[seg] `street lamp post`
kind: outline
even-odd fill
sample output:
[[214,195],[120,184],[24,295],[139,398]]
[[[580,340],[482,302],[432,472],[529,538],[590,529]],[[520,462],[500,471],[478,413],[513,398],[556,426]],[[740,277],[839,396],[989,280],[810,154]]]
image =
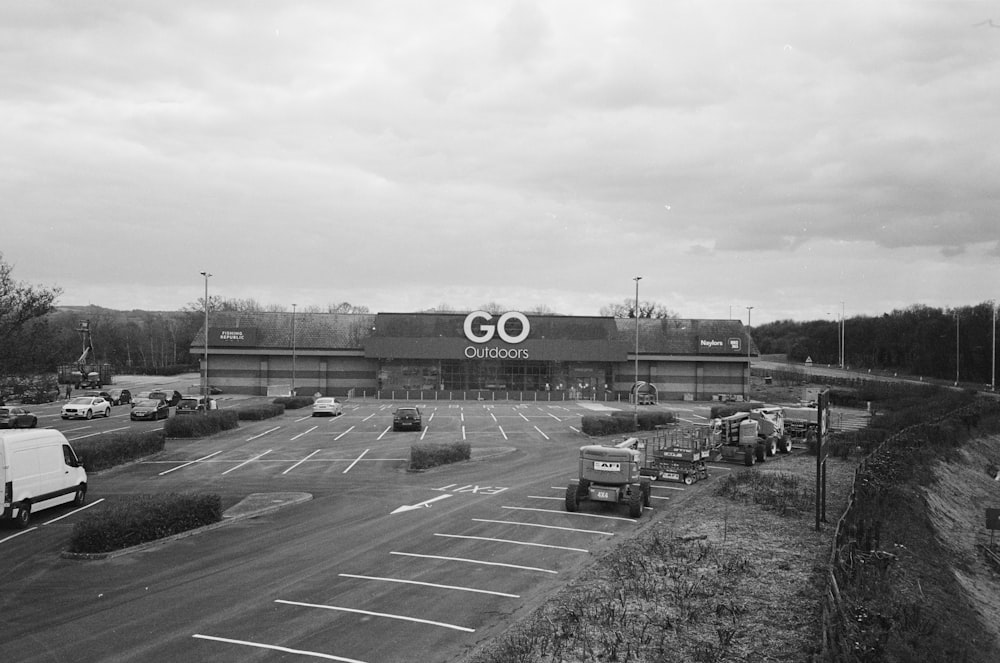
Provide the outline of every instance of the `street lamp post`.
[[296,309],[297,305],[293,302],[292,306],[293,310],[292,321],[292,340],[291,338],[292,354],[291,390],[291,395],[295,396],[296,359],[296,344],[295,325]]
[[960,347],[959,324],[960,317],[957,309],[955,313],[956,321],[956,373],[955,386],[958,387],[960,380]]
[[634,429],[638,431],[638,390],[639,340],[639,300],[638,296],[639,286],[639,282],[642,278],[640,275],[633,278],[635,282],[635,306],[634,310],[635,322],[635,355],[634,359],[635,373],[633,391],[633,409]]
[[996,387],[996,323],[997,307],[995,301],[991,301],[992,323],[992,344],[991,377],[991,391],[995,391]]
[[846,352],[844,331],[845,329],[845,324],[844,301],[841,301],[842,308],[840,330],[840,341],[839,345],[840,349],[840,367],[843,371],[845,367],[845,358]]
[[213,275],[206,271],[202,271],[201,274],[204,278],[205,286],[204,303],[204,345],[203,368],[203,382],[202,387],[205,407],[203,412],[207,414],[209,409],[208,405],[209,399],[208,358],[209,320],[208,278]]
[[747,367],[747,386],[746,397],[748,401],[750,399],[751,379],[751,312],[754,307],[752,306],[746,306],[748,315],[747,330],[747,358],[748,362]]

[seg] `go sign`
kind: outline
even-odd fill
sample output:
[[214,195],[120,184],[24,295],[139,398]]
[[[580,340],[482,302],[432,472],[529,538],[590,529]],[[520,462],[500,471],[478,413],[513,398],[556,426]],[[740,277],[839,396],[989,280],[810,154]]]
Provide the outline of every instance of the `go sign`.
[[[474,343],[486,343],[493,339],[494,335],[498,336],[501,340],[511,344],[516,344],[525,340],[530,333],[530,325],[526,316],[519,312],[506,312],[498,318],[496,324],[485,324],[494,318],[488,311],[476,311],[467,315],[464,322],[464,332],[467,339]],[[512,335],[506,330],[507,321],[518,320],[521,324],[521,332]],[[480,319],[485,322],[477,324]]]

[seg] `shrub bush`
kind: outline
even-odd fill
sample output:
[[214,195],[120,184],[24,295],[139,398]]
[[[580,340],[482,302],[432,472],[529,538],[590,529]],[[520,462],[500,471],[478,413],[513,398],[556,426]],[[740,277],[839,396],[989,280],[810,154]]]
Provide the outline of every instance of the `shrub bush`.
[[185,494],[169,493],[160,495],[134,495],[112,503],[98,511],[88,512],[84,519],[75,525],[70,540],[69,551],[75,553],[104,553],[133,546],[220,521],[222,517],[222,498],[216,494]]
[[411,446],[410,470],[421,470],[441,465],[469,460],[471,456],[471,448],[469,443],[461,442],[442,444],[426,444]]
[[74,442],[73,447],[84,468],[89,472],[103,470],[160,452],[164,449],[165,433],[161,430],[139,432],[125,432],[106,433],[99,436]]
[[304,407],[308,407],[314,404],[314,398],[310,396],[284,396],[273,399],[272,403],[281,405],[286,409],[299,409]]
[[263,404],[243,407],[236,409],[237,415],[239,420],[247,420],[258,421],[282,415],[285,410],[285,406],[277,403]]
[[[615,411],[610,416],[602,415],[583,415],[581,422],[581,428],[584,434],[592,436],[600,436],[634,432],[636,431],[634,420],[635,416],[632,412],[622,411]],[[675,414],[668,411],[639,411],[638,416],[638,430],[653,430],[659,425],[666,425],[677,421]]]
[[200,413],[191,415],[176,416],[167,420],[164,430],[167,437],[174,438],[193,438],[206,437],[227,430],[238,428],[238,413],[234,410],[212,410],[205,414]]

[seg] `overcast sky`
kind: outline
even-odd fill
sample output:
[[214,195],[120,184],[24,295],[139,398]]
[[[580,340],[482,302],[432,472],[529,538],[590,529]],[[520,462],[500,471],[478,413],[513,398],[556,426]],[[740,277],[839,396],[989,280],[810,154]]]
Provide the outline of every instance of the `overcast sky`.
[[62,288],[59,304],[166,310],[182,308],[203,296],[207,269],[211,295],[300,308],[346,301],[377,311],[474,308],[491,301],[517,311],[545,305],[557,313],[596,316],[604,305],[638,295],[688,318],[742,318],[753,305],[752,323],[875,315],[918,303],[948,309],[1000,297],[1000,6],[988,2],[898,1],[677,2],[604,0],[270,1],[4,0],[0,5],[0,250],[19,281]]

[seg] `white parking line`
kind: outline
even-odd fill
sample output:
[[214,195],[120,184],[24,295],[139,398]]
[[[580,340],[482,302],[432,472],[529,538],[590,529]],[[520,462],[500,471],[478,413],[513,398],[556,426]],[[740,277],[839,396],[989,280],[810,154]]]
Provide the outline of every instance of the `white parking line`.
[[93,433],[86,435],[68,438],[69,441],[74,441],[107,433],[116,432],[128,429],[130,427],[126,426],[121,428],[110,429]]
[[536,426],[534,426],[535,430],[540,434],[547,440],[551,439],[542,431]]
[[287,653],[307,656],[346,663],[365,663],[364,661],[311,651],[293,649],[286,647],[233,639],[197,634],[193,634],[193,638],[252,647]]
[[560,526],[548,525],[515,521],[483,519],[473,518],[472,520],[476,522],[480,522],[498,524],[505,524],[519,526],[524,526],[537,528],[552,529],[573,532],[595,534],[605,536],[614,536],[614,532],[606,532],[598,530],[590,530]]
[[304,458],[298,461],[290,467],[286,469],[286,470],[282,472],[283,475],[288,473],[300,465],[305,462],[310,458],[322,450],[318,449],[313,452]]
[[261,433],[246,440],[247,442],[255,440],[279,429],[281,426],[277,426]]
[[81,507],[63,515],[47,521],[42,525],[48,525],[58,521],[75,514],[79,512],[90,508],[104,501],[104,497],[91,503]]
[[529,421],[529,420],[523,413],[519,412],[518,411],[519,416],[521,416],[525,421]]
[[561,422],[561,419],[555,415],[551,413],[548,413],[549,415],[550,416],[560,422]]
[[291,440],[288,441],[294,441],[318,428],[318,426],[313,426],[313,427],[289,439]]
[[16,537],[21,535],[26,534],[37,529],[37,527],[31,527],[24,530],[20,531],[5,538],[0,540],[0,545]]
[[585,553],[590,553],[587,549],[569,547],[538,543],[477,536],[435,533],[434,536],[450,538],[485,541],[499,543],[506,543],[531,547],[538,547]]
[[354,428],[354,426],[351,426],[351,427],[334,438],[334,442],[339,440],[348,433],[352,431]]
[[418,585],[436,588],[486,594],[511,598],[520,598],[520,595],[481,589],[466,587],[440,584],[409,580],[340,573],[338,576],[359,579]]
[[223,476],[242,467],[252,462],[261,458],[266,455],[273,450],[270,449],[264,452],[237,465],[222,473]]
[[342,473],[345,474],[349,472],[364,456],[368,453],[369,449],[365,449]]
[[382,439],[391,429],[392,428],[391,426],[387,426],[377,438],[377,441]]
[[345,607],[292,601],[278,599],[274,602],[289,605],[322,609],[346,612],[357,614],[395,619],[441,627],[471,633],[476,631],[474,629],[446,623],[387,613],[382,613]]
[[558,571],[534,567],[525,566],[496,562],[492,562],[480,560],[443,556],[429,555],[392,551],[389,554],[397,555],[457,562],[468,563],[509,568],[522,570],[535,571],[552,574],[558,574]]
[[498,426],[499,430],[500,430],[501,434],[505,440],[508,440],[509,439],[502,426]]
[[618,520],[630,522],[637,522],[635,519],[615,516],[610,516],[577,512],[568,512],[560,510],[556,510],[524,507],[508,506],[502,506],[503,509],[528,511],[548,513],[553,513],[572,516],[588,517],[592,518]]
[[207,455],[202,457],[182,464],[178,466],[162,472],[157,475],[162,476],[212,457],[223,452],[220,450]]

